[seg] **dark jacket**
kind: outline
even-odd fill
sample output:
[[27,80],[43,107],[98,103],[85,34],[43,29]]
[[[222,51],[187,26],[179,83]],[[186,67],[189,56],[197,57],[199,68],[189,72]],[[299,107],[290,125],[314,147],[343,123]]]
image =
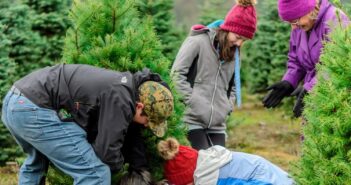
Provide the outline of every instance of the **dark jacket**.
[[[72,115],[74,121],[86,131],[88,136],[88,140],[92,145],[98,157],[114,171],[120,170],[123,164],[124,160],[121,150],[124,143],[127,132],[139,132],[141,129],[129,129],[133,131],[127,131],[133,119],[135,112],[135,106],[137,99],[137,90],[140,84],[155,77],[148,69],[132,74],[129,72],[120,72],[94,67],[88,65],[64,64],[60,64],[52,67],[47,67],[34,72],[26,76],[14,84],[25,96],[38,106],[45,108],[53,109],[58,111],[64,109]],[[140,133],[136,134],[128,133],[129,134],[142,137]],[[135,141],[142,141],[142,139],[135,139]],[[142,145],[138,142],[135,146]],[[127,152],[133,149],[126,149]],[[145,152],[138,152],[142,154]]]

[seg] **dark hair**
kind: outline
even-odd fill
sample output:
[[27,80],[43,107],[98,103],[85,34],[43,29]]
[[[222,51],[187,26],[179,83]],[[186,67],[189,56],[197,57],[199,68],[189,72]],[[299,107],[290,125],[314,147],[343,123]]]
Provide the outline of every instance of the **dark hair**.
[[121,185],[167,185],[168,183],[167,179],[166,181],[165,179],[157,182],[152,181],[151,174],[146,170],[142,170],[134,171],[134,170],[127,173],[127,174],[122,177],[118,184]]
[[128,174],[124,175],[121,179],[119,183],[119,185],[153,185],[154,183],[152,182],[151,175],[148,171],[144,170],[136,171],[133,170],[133,171],[128,172]]
[[234,60],[234,56],[235,48],[237,46],[230,47],[227,39],[228,35],[229,32],[224,30],[220,28],[219,28],[216,35],[215,42],[219,43],[218,44],[220,59],[221,60],[225,60],[223,61],[229,62]]

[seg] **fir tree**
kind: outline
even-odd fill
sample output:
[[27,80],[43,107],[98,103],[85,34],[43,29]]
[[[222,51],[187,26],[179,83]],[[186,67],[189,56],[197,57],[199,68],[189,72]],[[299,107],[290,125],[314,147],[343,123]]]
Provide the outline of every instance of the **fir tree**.
[[[2,48],[0,51],[0,87],[0,99],[2,100],[5,96],[15,76],[16,68],[16,64],[8,57],[10,48],[11,42],[4,33],[7,27],[3,25],[0,25],[0,48]],[[4,124],[0,123],[0,165],[4,165],[6,161],[16,159],[14,158],[21,155],[20,150],[17,146],[15,142],[12,138],[8,131],[5,127]],[[2,107],[2,101],[0,101],[0,107]]]
[[317,67],[317,84],[305,99],[305,109],[304,113],[307,123],[304,128],[305,139],[303,143],[301,158],[294,169],[295,179],[300,184],[323,184],[328,185],[349,184],[351,180],[351,126],[350,122],[351,118],[351,99],[350,94],[351,80],[351,76],[349,72],[351,69],[350,61],[351,55],[351,26],[345,28],[339,27],[332,32],[330,36],[330,42],[325,44],[321,57],[321,63]]
[[16,1],[13,2],[3,3],[0,12],[0,24],[6,26],[3,33],[11,43],[8,47],[9,47],[8,56],[3,57],[8,57],[12,60],[18,65],[17,78],[22,76],[29,72],[41,61],[43,54],[44,43],[39,34],[32,30],[32,23],[33,11],[28,6]]
[[268,0],[270,1],[260,2],[257,31],[253,40],[244,44],[242,51],[243,61],[242,65],[243,75],[246,84],[250,92],[259,92],[264,91],[266,87],[267,87],[275,82],[280,81],[286,69],[287,56],[289,47],[290,25],[284,23],[279,19],[276,0]]
[[[2,105],[2,101],[7,92],[14,81],[24,74],[25,69],[29,68],[26,62],[39,60],[40,52],[41,54],[40,48],[36,48],[42,45],[38,35],[30,30],[31,24],[28,17],[30,17],[30,10],[28,6],[20,4],[17,0],[12,2],[8,1],[0,2],[0,47],[0,60],[1,64],[0,71],[0,83],[1,87],[0,94],[0,105]],[[3,164],[7,161],[12,160],[21,155],[21,151],[10,134],[1,121],[0,126],[0,164]]]
[[232,7],[234,3],[234,1],[214,0],[207,0],[209,1],[204,1],[201,7],[200,6],[201,12],[199,20],[201,24],[206,25],[207,25],[219,19],[224,19],[226,15],[226,14]]
[[[53,64],[56,60],[60,58],[63,42],[63,37],[68,24],[66,12],[69,5],[69,0],[62,1],[54,0],[49,1],[41,0],[16,0],[12,1],[0,1],[0,24],[2,25],[0,34],[2,38],[0,41],[1,49],[0,57],[1,67],[0,75],[7,78],[0,78],[1,90],[0,95],[1,101],[10,86],[16,80],[30,72],[38,68]],[[1,122],[0,134],[4,141],[0,143],[1,153],[3,157],[0,158],[0,162],[7,160],[12,160],[17,156],[12,152],[20,153],[20,151]],[[16,68],[16,72],[9,76],[9,71],[14,71]]]
[[162,51],[165,56],[170,60],[174,60],[176,54],[181,44],[182,38],[184,35],[179,28],[175,26],[174,17],[172,13],[173,7],[173,0],[138,0],[137,3],[137,8],[141,15],[147,15],[151,16],[155,30],[161,42],[162,46]]
[[[67,32],[63,56],[63,62],[72,63],[87,64],[120,71],[129,71],[134,72],[146,67],[150,68],[152,71],[160,74],[164,80],[170,84],[173,91],[174,87],[170,81],[169,74],[170,61],[163,55],[161,45],[153,29],[152,22],[149,17],[144,19],[140,18],[135,6],[135,2],[130,0],[88,0],[84,1],[75,1],[72,9],[70,13],[70,18],[72,22],[72,27]],[[179,101],[177,96],[175,96],[175,111],[172,117],[168,121],[168,131],[165,137],[170,136],[178,138],[180,142],[186,144],[187,142],[184,128],[180,122],[180,120],[184,107]],[[150,164],[153,174],[157,179],[161,178],[162,172],[161,159],[156,152],[156,145],[159,139],[148,130],[143,134],[147,137],[148,153],[150,157]]]
[[32,30],[39,33],[39,34],[45,43],[44,54],[45,52],[45,62],[41,65],[51,65],[57,60],[61,58],[62,49],[64,44],[64,39],[66,31],[70,24],[68,18],[68,14],[69,8],[71,4],[71,0],[23,0],[25,4],[29,6],[33,11]]

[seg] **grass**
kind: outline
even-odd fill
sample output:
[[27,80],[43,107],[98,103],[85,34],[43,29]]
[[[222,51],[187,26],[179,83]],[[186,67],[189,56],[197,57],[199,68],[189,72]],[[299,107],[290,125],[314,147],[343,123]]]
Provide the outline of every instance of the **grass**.
[[0,185],[17,185],[17,178],[18,166],[12,164],[4,167],[0,168]]
[[300,132],[301,128],[300,119],[292,119],[288,116],[285,115],[283,111],[279,109],[275,110],[268,110],[263,107],[257,97],[256,95],[251,97],[246,97],[244,104],[241,109],[234,110],[228,121],[228,130],[227,147],[233,150],[256,154],[264,157],[285,170],[289,171],[289,165],[297,160],[300,152]]

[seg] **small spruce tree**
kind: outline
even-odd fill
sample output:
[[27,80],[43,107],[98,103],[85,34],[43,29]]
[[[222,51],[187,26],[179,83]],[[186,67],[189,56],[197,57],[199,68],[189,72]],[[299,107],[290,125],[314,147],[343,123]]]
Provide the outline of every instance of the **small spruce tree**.
[[307,123],[304,128],[305,139],[302,148],[302,154],[301,158],[296,165],[293,171],[295,176],[295,180],[300,184],[306,184],[317,185],[321,184],[330,185],[349,184],[351,180],[351,126],[350,122],[351,118],[351,76],[349,72],[351,69],[350,61],[351,55],[351,27],[349,26],[345,29],[340,26],[333,31],[330,35],[330,42],[325,43],[321,58],[321,63],[317,67],[317,84],[305,99],[305,109],[304,113]]
[[185,36],[179,28],[175,26],[174,17],[172,13],[173,9],[173,0],[138,0],[137,3],[137,8],[141,15],[150,15],[153,22],[154,28],[161,42],[162,46],[162,52],[170,61],[174,60],[176,54],[181,44],[182,38]]
[[290,25],[284,23],[279,19],[276,0],[270,0],[268,1],[260,2],[259,11],[257,31],[253,40],[244,44],[242,51],[243,61],[242,65],[243,75],[245,79],[245,83],[248,88],[249,92],[253,93],[265,91],[267,87],[275,82],[280,81],[286,69],[286,63],[288,59],[287,55],[289,49]]
[[[4,33],[7,27],[3,25],[0,25],[0,48],[2,48],[0,51],[0,100],[4,99],[5,96],[12,83],[16,73],[16,66],[15,62],[8,57],[9,55],[11,42]],[[5,164],[6,161],[11,160],[15,160],[15,156],[16,157],[21,155],[21,151],[12,138],[8,131],[5,127],[4,124],[0,123],[0,166]],[[0,107],[2,107],[2,101],[0,101]]]
[[45,47],[43,52],[45,53],[45,57],[40,67],[55,64],[53,63],[61,58],[62,50],[64,43],[64,38],[66,34],[66,31],[70,25],[68,18],[69,7],[71,6],[71,0],[22,0],[24,4],[28,5],[33,11],[32,24],[32,30],[39,33],[39,34],[45,43]]
[[231,9],[234,4],[234,1],[214,0],[206,0],[208,1],[204,1],[201,7],[200,6],[201,11],[199,19],[199,22],[202,24],[207,25],[219,19],[224,19],[226,15],[227,12]]
[[[2,101],[13,82],[25,73],[25,69],[29,68],[26,62],[39,60],[41,51],[40,50],[42,43],[40,40],[39,35],[32,31],[31,30],[31,24],[29,18],[31,16],[30,7],[23,5],[18,1],[2,1],[0,4],[0,49],[1,47],[0,54],[0,83],[1,87],[0,94],[0,105],[2,105]],[[0,124],[0,164],[4,165],[6,161],[13,160],[21,155],[21,151],[8,131],[2,122]]]
[[[1,87],[0,98],[0,104],[5,94],[12,83],[21,77],[38,68],[53,64],[56,60],[60,58],[63,44],[63,38],[65,31],[69,24],[67,18],[67,10],[69,6],[69,0],[60,1],[56,0],[47,1],[43,0],[15,0],[11,1],[0,1],[0,22],[1,28],[0,39],[1,51],[0,55],[1,67],[1,74],[4,78],[0,78]],[[0,134],[3,139],[0,143],[0,154],[1,152],[0,164],[7,160],[12,160],[17,156],[11,151],[16,151],[17,155],[21,153],[19,149],[12,138],[4,127],[1,122]],[[15,68],[16,72],[9,76],[9,71],[14,71]],[[14,69],[12,66],[16,66]]]
[[18,1],[11,2],[13,3],[8,2],[8,3],[3,2],[1,7],[0,14],[0,24],[4,25],[6,28],[2,34],[6,35],[7,39],[12,43],[6,47],[9,47],[8,56],[3,57],[8,57],[12,60],[19,66],[17,72],[17,78],[23,76],[33,69],[41,60],[43,55],[43,49],[45,44],[38,33],[32,30],[32,23],[33,11],[26,5]]
[[[174,92],[174,86],[170,80],[169,73],[170,62],[162,53],[162,49],[161,44],[156,35],[150,17],[142,18],[138,18],[140,17],[137,11],[135,2],[131,0],[90,0],[80,1],[76,0],[73,5],[70,15],[70,19],[72,22],[72,27],[67,32],[63,56],[63,61],[69,63],[87,64],[115,70],[135,72],[145,67],[161,75],[162,79],[169,83],[173,92]],[[174,93],[175,97],[175,110],[173,115],[168,121],[168,131],[165,137],[172,136],[178,139],[181,143],[186,144],[188,143],[185,136],[185,129],[180,122],[184,107],[180,102],[178,96]],[[162,178],[162,159],[157,155],[156,145],[159,139],[155,136],[149,130],[145,130],[146,139],[152,173],[156,179]],[[56,178],[63,181],[66,177]],[[54,172],[53,177],[59,174]]]

